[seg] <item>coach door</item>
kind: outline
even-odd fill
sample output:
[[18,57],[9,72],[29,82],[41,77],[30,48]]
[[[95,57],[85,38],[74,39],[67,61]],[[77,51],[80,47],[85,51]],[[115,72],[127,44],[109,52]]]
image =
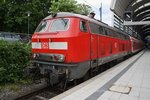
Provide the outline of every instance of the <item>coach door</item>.
[[98,66],[98,34],[97,34],[99,30],[98,27],[98,25],[91,23],[89,23],[91,35],[90,33],[91,42],[90,40],[91,48],[90,52],[91,51],[90,53],[91,55],[91,67],[95,67]]

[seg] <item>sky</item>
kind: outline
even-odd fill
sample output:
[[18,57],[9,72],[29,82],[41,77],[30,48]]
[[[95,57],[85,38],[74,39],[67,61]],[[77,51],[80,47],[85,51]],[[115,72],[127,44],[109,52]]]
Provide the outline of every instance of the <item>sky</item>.
[[79,3],[83,3],[92,7],[93,10],[96,14],[95,18],[98,19],[100,19],[100,16],[99,9],[102,2],[102,21],[106,23],[111,26],[112,26],[113,20],[113,16],[111,10],[110,12],[110,8],[111,0],[75,0]]

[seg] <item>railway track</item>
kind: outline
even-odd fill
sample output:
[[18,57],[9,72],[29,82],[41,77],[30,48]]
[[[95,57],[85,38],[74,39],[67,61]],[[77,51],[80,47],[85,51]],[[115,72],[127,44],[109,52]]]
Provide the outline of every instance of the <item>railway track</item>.
[[[60,87],[52,87],[54,88],[50,87],[46,87],[41,89],[28,94],[20,97],[15,99],[16,100],[47,100],[53,98],[53,97],[58,95],[62,93],[63,91],[64,93],[64,90],[59,88]],[[67,90],[68,90],[77,85],[85,81],[85,80],[81,79],[79,80],[75,80],[71,82],[68,83],[66,89]],[[88,77],[88,79],[85,79],[87,80],[91,78],[92,77]],[[98,73],[93,76],[93,77],[97,75],[98,74],[100,73]]]
[[[52,86],[54,87],[49,86],[45,86],[47,87],[44,87],[40,89],[36,90],[32,92],[27,93],[19,97],[15,98],[15,100],[47,100],[53,97],[58,95],[63,92],[64,92],[64,89],[62,89],[58,86]],[[65,90],[67,90],[75,86],[76,85],[74,81],[70,82],[67,84],[67,86]],[[79,85],[79,82],[78,83]]]
[[[58,87],[52,87],[54,88],[50,87],[46,87],[42,89],[36,91],[23,96],[15,99],[16,100],[47,100],[53,98],[53,97],[58,95],[62,93],[63,92],[65,92]],[[118,60],[120,61],[105,64],[100,67],[98,68],[100,68],[98,72],[95,73],[97,74],[92,75],[92,77],[88,77],[86,80],[82,79],[73,81],[68,83],[67,86],[66,90],[70,89],[75,86],[91,78],[101,73],[102,72],[103,72],[119,63],[123,61],[123,58],[122,60]]]
[[48,87],[41,89],[37,91],[30,93],[21,97],[14,99],[17,100],[47,100],[61,93],[62,93],[62,92],[49,87]]

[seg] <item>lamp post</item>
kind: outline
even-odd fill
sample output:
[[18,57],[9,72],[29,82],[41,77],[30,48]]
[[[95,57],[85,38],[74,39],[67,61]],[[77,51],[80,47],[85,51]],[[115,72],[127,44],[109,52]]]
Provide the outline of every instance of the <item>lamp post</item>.
[[27,12],[28,20],[28,35],[29,37],[30,30],[29,19],[31,12],[29,11]]
[[100,21],[102,21],[102,3],[101,1],[99,10],[100,14]]

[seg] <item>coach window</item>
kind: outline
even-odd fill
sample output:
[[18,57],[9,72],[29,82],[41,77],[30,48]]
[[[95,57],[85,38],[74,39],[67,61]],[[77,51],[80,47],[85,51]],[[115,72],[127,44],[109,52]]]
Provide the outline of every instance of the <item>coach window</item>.
[[81,20],[80,23],[80,30],[84,32],[87,32],[87,26],[85,21]]

